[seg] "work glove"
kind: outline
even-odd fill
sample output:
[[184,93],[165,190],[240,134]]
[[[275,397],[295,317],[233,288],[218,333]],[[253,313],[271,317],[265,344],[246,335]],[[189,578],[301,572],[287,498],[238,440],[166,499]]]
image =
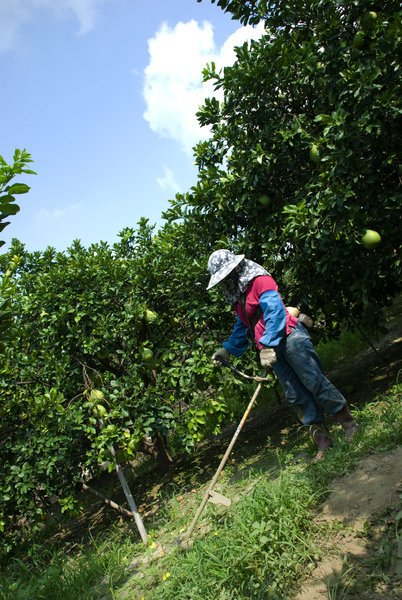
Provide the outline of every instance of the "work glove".
[[266,369],[270,370],[274,367],[273,366],[277,361],[276,353],[273,349],[266,346],[263,346],[260,352],[260,358],[261,366]]
[[221,358],[228,362],[230,361],[231,353],[223,347],[216,351],[213,356],[212,360],[214,364],[219,365],[223,368],[225,368],[224,367],[223,363],[219,360],[217,359]]
[[286,309],[290,315],[296,318],[298,318],[300,313],[300,310],[296,307],[288,307],[287,305]]

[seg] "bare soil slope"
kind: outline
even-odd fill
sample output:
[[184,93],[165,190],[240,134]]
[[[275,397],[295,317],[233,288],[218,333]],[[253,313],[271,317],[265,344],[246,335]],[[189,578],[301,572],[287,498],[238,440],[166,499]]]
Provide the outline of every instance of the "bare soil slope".
[[[322,600],[328,598],[327,581],[334,587],[341,572],[346,558],[348,567],[352,570],[346,575],[353,578],[353,587],[344,598],[361,598],[365,600],[382,600],[401,597],[402,593],[401,580],[398,574],[396,558],[402,559],[396,537],[391,534],[388,539],[384,535],[384,528],[388,529],[387,525],[394,523],[396,511],[401,508],[402,485],[402,447],[385,454],[369,456],[361,461],[356,471],[349,476],[334,480],[331,484],[331,494],[316,517],[318,521],[337,521],[350,526],[331,538],[331,542],[326,549],[328,558],[319,563],[302,584],[302,591],[296,596],[296,600]],[[386,571],[377,581],[370,581],[382,559],[380,554],[383,549],[392,559],[385,557]],[[370,543],[362,539],[362,530],[367,534],[367,526],[371,522]],[[387,544],[383,545],[386,538]]]

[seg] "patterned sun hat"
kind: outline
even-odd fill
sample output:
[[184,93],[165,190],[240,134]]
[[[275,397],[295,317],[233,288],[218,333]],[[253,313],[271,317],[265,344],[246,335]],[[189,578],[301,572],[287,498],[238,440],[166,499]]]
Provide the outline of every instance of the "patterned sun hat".
[[221,281],[244,259],[245,255],[236,255],[229,251],[224,249],[220,249],[212,253],[208,261],[208,269],[211,274],[211,276],[207,290],[211,289],[214,286]]

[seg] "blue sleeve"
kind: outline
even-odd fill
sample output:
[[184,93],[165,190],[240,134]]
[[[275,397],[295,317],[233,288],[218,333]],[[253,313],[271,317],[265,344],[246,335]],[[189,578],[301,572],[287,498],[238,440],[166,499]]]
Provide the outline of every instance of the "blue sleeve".
[[227,342],[223,343],[223,347],[227,349],[233,356],[240,357],[244,353],[248,346],[248,341],[247,336],[248,328],[241,321],[238,316],[234,326],[233,332],[229,338]]
[[269,290],[260,295],[259,302],[262,309],[265,326],[265,331],[259,341],[262,344],[270,347],[274,347],[278,345],[285,335],[286,331],[286,311],[282,301],[278,292],[273,290]]

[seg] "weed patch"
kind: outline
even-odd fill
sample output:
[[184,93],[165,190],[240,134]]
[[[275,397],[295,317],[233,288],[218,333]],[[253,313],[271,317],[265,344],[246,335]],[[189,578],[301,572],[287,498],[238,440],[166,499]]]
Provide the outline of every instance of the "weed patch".
[[211,519],[209,535],[198,540],[186,552],[167,558],[162,571],[169,572],[169,579],[159,578],[152,589],[138,590],[143,579],[136,577],[131,585],[133,595],[126,594],[127,598],[143,597],[167,600],[174,598],[200,600],[209,597],[212,589],[216,598],[250,598],[250,588],[255,597],[264,589],[264,594],[275,593],[282,599],[288,586],[295,581],[305,567],[318,559],[319,551],[314,541],[318,531],[311,523],[310,510],[317,503],[319,495],[311,486],[309,481],[295,465],[281,472],[276,480],[268,481],[262,477],[251,493],[238,501],[235,510],[221,519]]

